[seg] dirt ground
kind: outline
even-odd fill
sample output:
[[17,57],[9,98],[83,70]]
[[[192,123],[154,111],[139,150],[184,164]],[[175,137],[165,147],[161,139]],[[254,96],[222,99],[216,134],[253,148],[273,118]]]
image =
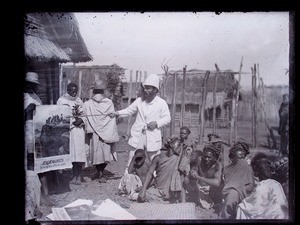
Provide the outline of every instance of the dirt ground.
[[[56,205],[52,207],[62,207],[78,199],[87,199],[92,200],[94,204],[96,204],[108,198],[115,202],[125,209],[130,207],[132,203],[127,197],[122,197],[117,194],[117,190],[120,179],[124,172],[128,157],[128,146],[126,140],[121,136],[126,135],[125,131],[127,130],[127,124],[124,122],[119,124],[119,134],[121,138],[117,146],[118,161],[108,164],[105,171],[105,176],[107,179],[107,183],[100,183],[96,180],[92,181],[90,178],[96,171],[95,167],[88,167],[84,168],[83,175],[86,182],[82,183],[82,185],[69,184],[69,182],[72,178],[72,169],[67,169],[58,171],[54,171],[51,177],[49,177],[50,197]],[[266,139],[266,135],[262,126],[259,134],[258,147],[255,149],[250,149],[250,158],[257,152],[261,152],[262,151],[268,154],[276,154],[276,150],[271,150],[260,146]],[[217,219],[217,214],[213,209],[209,210],[206,210],[196,206],[196,216],[198,220]],[[240,138],[246,139],[251,144],[251,131],[251,127],[246,124],[243,129],[241,128],[239,134],[241,134]],[[41,206],[41,210],[44,215],[38,221],[47,221],[46,216],[52,212],[50,206]],[[220,129],[216,132],[225,139],[228,135],[229,129]],[[225,157],[224,162],[225,166],[228,162],[228,147],[226,147],[224,154]],[[191,137],[196,139],[196,129],[191,128],[192,132]],[[211,128],[207,128],[206,133],[212,132]]]

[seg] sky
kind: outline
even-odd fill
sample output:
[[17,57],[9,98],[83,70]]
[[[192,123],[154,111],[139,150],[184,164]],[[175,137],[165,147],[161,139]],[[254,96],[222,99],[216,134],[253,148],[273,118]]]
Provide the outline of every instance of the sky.
[[168,65],[170,70],[180,70],[186,65],[188,69],[215,70],[215,62],[221,70],[230,69],[234,71],[239,71],[240,63],[243,57],[242,77],[241,86],[251,86],[251,68],[255,64],[259,64],[259,72],[266,85],[288,85],[289,77],[286,71],[289,67],[289,17],[288,12],[246,12],[222,13],[218,15],[213,12],[157,12],[141,13],[127,12],[85,13],[75,13],[81,34],[90,53],[93,57],[93,61],[77,65],[110,65],[115,63],[126,69],[127,78],[130,70],[138,70],[145,71],[149,74],[154,73],[163,74],[162,65]]

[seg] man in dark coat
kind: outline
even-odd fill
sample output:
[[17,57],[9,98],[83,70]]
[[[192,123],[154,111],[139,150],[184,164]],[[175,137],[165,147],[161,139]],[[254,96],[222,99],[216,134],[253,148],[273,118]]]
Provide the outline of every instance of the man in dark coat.
[[289,130],[289,99],[288,94],[284,94],[283,96],[283,100],[280,106],[279,113],[279,117],[280,121],[279,124],[279,128],[278,132],[281,137],[280,146],[280,151],[283,156],[287,156],[288,152],[288,148]]

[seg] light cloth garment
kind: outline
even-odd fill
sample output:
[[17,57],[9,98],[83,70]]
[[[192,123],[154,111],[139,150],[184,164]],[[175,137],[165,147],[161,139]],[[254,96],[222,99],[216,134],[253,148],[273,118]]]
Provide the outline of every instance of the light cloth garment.
[[131,174],[125,174],[121,179],[118,188],[119,194],[123,194],[128,196],[130,200],[137,200],[138,194],[138,193],[141,189],[142,185],[142,181],[141,180],[137,175]]
[[[149,103],[143,101],[140,97],[135,100],[131,105],[126,108],[122,110],[118,111],[121,117],[131,116],[137,113],[136,119],[134,123],[131,128],[130,138],[129,139],[128,144],[132,146],[136,149],[141,146],[146,146],[147,151],[156,151],[161,149],[162,145],[162,141],[161,128],[166,125],[170,123],[171,119],[169,108],[165,100],[157,96]],[[142,132],[145,128],[147,124],[156,120],[158,127],[152,131],[146,130],[145,136],[141,141]],[[142,144],[140,141],[147,142]]]
[[[84,103],[84,109],[85,115],[87,115],[85,119],[86,128],[86,132],[89,133],[96,133],[104,142],[109,143],[114,143],[119,141],[118,131],[117,129],[116,120],[115,118],[111,118],[107,115],[115,111],[113,103],[110,99],[106,98],[100,99],[99,100],[95,98],[95,95],[93,98],[85,102]],[[97,116],[92,116],[95,115]]]
[[237,208],[237,219],[288,219],[288,203],[282,187],[280,183],[272,179],[268,179],[259,182],[254,192],[240,203]]
[[36,216],[37,211],[40,206],[41,190],[41,184],[38,176],[36,172],[28,170],[26,172],[26,183],[25,202],[25,220],[28,221],[28,220],[36,218],[37,214]]
[[[26,174],[25,200],[25,221],[36,218],[36,213],[40,205],[41,188],[41,184],[38,176],[35,171],[27,170],[27,153],[34,153],[34,131],[33,133],[34,127],[33,120],[27,120],[24,125],[25,141],[25,158],[24,162]],[[28,105],[32,103],[36,105],[42,105],[42,102],[38,96],[34,93],[24,93],[24,109],[26,109]]]
[[33,93],[24,93],[24,109],[26,109],[28,105],[32,103],[36,105],[42,105],[42,101],[41,100],[38,96],[37,94]]
[[[115,112],[113,102],[109,99],[102,95],[98,94],[91,99],[83,103],[83,109],[86,116],[84,119],[87,134],[88,133],[92,133],[92,137],[90,141],[90,152],[89,160],[92,165],[96,165],[104,163],[108,163],[114,160],[117,161],[117,154],[113,148],[112,150],[110,144],[114,143],[119,141],[119,137],[117,128],[116,119],[108,116],[110,113]],[[114,150],[114,152],[111,151]]]
[[[84,162],[86,166],[87,165],[87,161],[86,152],[85,147],[86,149],[85,142],[85,132],[84,127],[76,127],[72,124],[75,120],[75,118],[71,118],[70,122],[69,147],[71,162]],[[83,109],[82,108],[83,103],[81,99],[77,97],[73,97],[68,94],[65,94],[59,98],[57,102],[57,105],[64,105],[69,106],[71,110],[72,110],[75,105],[79,105],[78,111],[83,113]]]
[[[33,120],[26,120],[25,124],[24,124],[25,142],[25,152],[28,153],[34,153],[34,133],[33,131],[34,127]],[[24,93],[24,108],[25,110],[28,106],[28,105],[32,103],[36,105],[42,105],[42,102],[38,96],[34,93]]]

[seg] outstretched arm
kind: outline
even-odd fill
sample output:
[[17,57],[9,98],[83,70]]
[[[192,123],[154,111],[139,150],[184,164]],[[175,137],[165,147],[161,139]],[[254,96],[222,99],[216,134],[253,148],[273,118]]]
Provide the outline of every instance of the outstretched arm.
[[131,116],[137,112],[138,108],[138,104],[140,100],[140,98],[137,99],[130,105],[126,108],[118,111],[116,113],[115,111],[115,116],[119,116],[122,117]]

